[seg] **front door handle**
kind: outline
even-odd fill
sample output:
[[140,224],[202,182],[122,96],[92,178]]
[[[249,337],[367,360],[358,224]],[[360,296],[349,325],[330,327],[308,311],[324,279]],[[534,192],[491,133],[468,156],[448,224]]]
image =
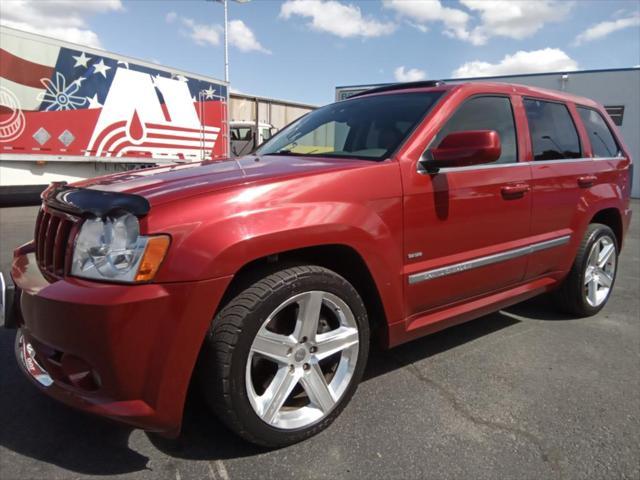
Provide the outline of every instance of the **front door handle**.
[[577,181],[580,188],[587,188],[593,186],[597,179],[598,178],[594,175],[589,175],[585,176],[578,177]]
[[517,198],[521,197],[530,190],[530,185],[523,183],[518,184],[503,186],[501,189],[502,196],[506,198]]

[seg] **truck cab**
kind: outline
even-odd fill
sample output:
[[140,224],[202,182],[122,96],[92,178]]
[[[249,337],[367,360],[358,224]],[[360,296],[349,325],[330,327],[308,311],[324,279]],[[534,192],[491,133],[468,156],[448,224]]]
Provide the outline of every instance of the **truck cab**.
[[231,154],[236,157],[246,155],[254,151],[260,145],[271,138],[277,130],[269,123],[246,120],[238,121],[234,120],[229,123],[230,136]]

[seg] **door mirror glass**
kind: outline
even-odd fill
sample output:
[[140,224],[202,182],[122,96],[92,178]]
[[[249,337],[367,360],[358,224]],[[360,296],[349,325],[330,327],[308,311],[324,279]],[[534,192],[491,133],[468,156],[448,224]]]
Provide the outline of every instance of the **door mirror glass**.
[[450,133],[435,147],[428,149],[420,164],[428,171],[436,171],[442,168],[468,166],[495,162],[500,158],[502,149],[499,134],[494,130],[470,130]]

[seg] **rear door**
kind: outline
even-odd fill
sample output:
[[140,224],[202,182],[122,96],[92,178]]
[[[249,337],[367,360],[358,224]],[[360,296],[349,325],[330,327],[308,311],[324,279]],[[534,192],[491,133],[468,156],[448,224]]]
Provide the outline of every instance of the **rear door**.
[[527,278],[530,279],[561,270],[565,270],[570,263],[570,242],[575,241],[575,233],[581,231],[584,213],[588,205],[584,195],[595,181],[593,161],[584,150],[578,130],[578,115],[573,104],[534,98],[524,98],[523,103],[527,120],[531,146],[528,154],[531,161],[532,191],[531,241],[538,247],[532,251],[527,269]]
[[495,163],[465,167],[442,168],[437,174],[423,173],[411,166],[412,171],[406,171],[404,207],[405,223],[405,270],[407,278],[406,297],[408,316],[499,290],[522,281],[526,267],[526,257],[517,250],[526,243],[529,232],[531,199],[528,192],[530,176],[529,166],[519,161],[519,145],[511,97],[507,95],[485,94],[465,99],[442,125],[428,145],[436,148],[448,133],[471,130],[496,130],[500,136],[502,148],[501,156]]

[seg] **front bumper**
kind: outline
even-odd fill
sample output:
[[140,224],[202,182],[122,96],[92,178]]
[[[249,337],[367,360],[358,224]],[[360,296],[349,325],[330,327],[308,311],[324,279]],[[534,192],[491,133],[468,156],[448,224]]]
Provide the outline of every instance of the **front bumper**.
[[179,433],[187,390],[203,339],[230,277],[198,282],[166,284],[126,285],[106,284],[70,278],[50,283],[40,274],[33,252],[15,257],[11,274],[19,292],[18,307],[19,330],[16,340],[16,356],[23,371],[41,390],[70,406],[121,421],[137,427],[171,436]]
[[15,286],[9,281],[11,280],[5,278],[2,272],[0,272],[0,327],[11,328],[16,328],[18,323],[18,310],[16,307],[16,295]]

